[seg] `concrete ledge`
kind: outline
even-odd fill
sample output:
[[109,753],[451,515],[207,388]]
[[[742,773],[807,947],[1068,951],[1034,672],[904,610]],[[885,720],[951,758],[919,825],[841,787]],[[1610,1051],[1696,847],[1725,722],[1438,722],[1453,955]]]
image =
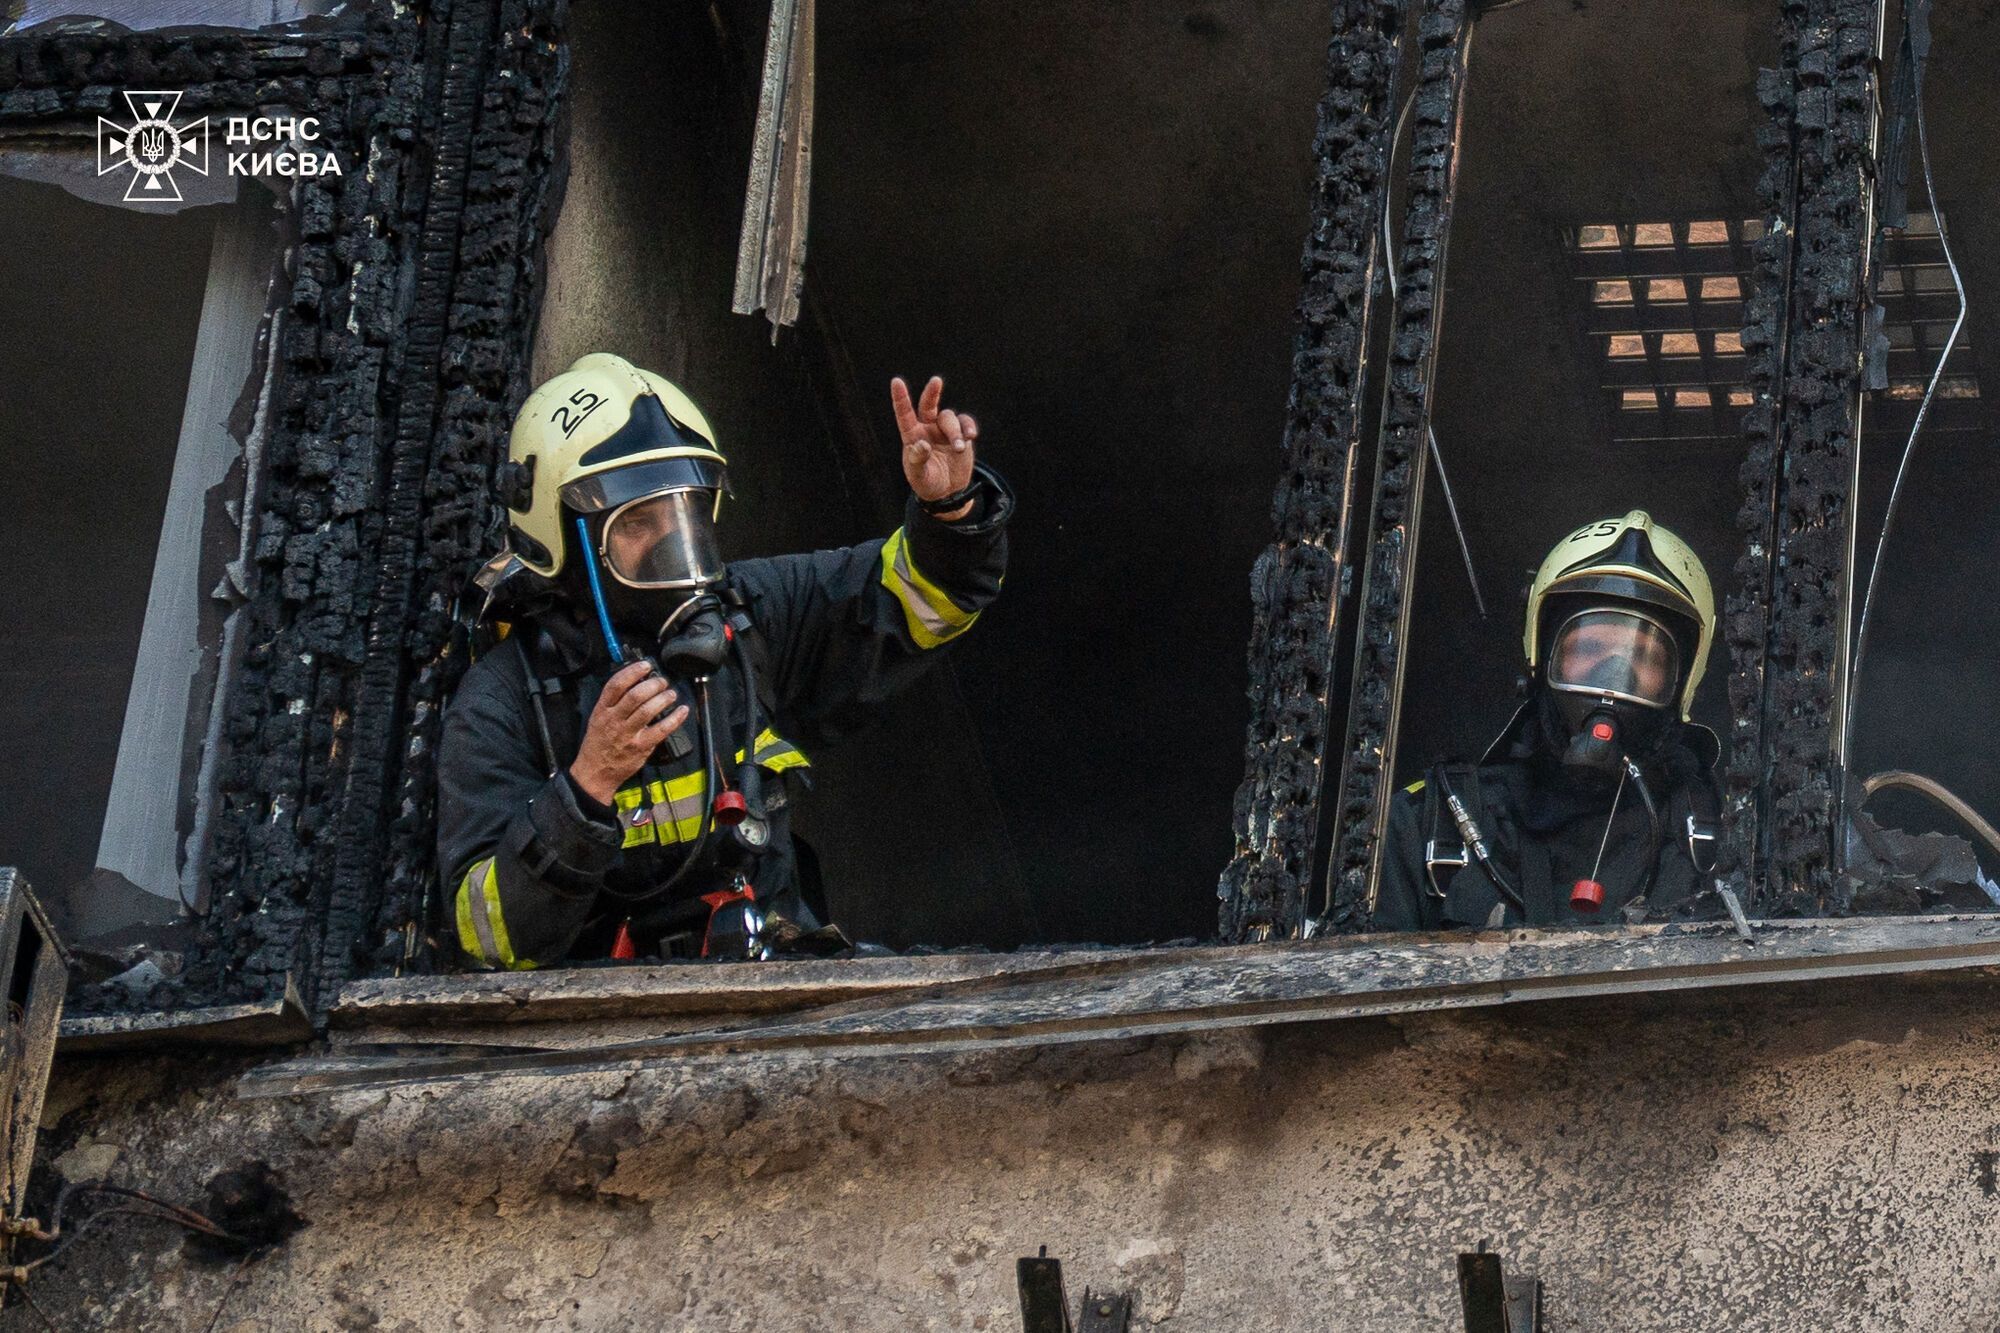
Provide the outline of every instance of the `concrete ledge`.
[[[1622,993],[1728,987],[1879,974],[2000,967],[2000,918],[1985,916],[1766,921],[1748,944],[1725,922],[1460,935],[1363,936],[1267,945],[1085,954],[897,960],[910,966],[878,976],[881,993],[774,1016],[630,1040],[585,1042],[557,1050],[445,1054],[407,1048],[380,1054],[361,1046],[252,1070],[238,1087],[242,1096],[265,1096],[498,1075],[634,1069],[653,1063],[788,1053],[836,1055],[906,1054],[1123,1039],[1170,1033]],[[629,978],[631,1004],[685,1002],[687,986],[701,991],[700,971],[667,967]],[[589,976],[604,1004],[619,984],[590,973],[538,975],[521,1007],[533,1008],[533,992]],[[796,996],[811,990],[806,981],[856,963],[779,965],[809,970],[776,978]],[[466,987],[475,995],[494,979],[433,979],[412,998],[435,1009],[440,988]],[[723,968],[706,993],[718,999],[772,965],[747,965],[739,980]],[[393,1000],[383,995],[370,1011],[377,1020],[393,1019]],[[934,967],[973,973],[940,977]],[[974,966],[1013,961],[1011,969]],[[646,997],[642,983],[663,988]]]
[[188,1044],[256,1047],[294,1045],[310,1040],[315,1033],[312,1022],[299,1003],[295,992],[288,989],[285,997],[256,1003],[135,1013],[71,1014],[63,1018],[58,1032],[57,1053],[73,1054],[125,1047]]
[[328,1017],[333,1028],[353,1029],[381,1024],[524,1024],[665,1016],[749,1016],[793,1011],[949,982],[1031,974],[1088,961],[1159,955],[1161,951],[1079,950],[1008,954],[946,954],[829,960],[596,967],[364,980],[343,987]]

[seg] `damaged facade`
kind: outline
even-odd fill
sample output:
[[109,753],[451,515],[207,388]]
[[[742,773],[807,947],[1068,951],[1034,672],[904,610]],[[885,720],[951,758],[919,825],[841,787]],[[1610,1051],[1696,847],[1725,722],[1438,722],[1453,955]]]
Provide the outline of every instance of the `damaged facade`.
[[[1630,20],[1548,1],[1338,0],[1283,11],[1097,15],[1057,34],[1033,6],[817,14],[811,0],[656,12],[616,0],[281,6],[268,15],[13,12],[0,40],[0,169],[16,182],[67,180],[128,89],[170,87],[182,117],[312,117],[339,175],[192,185],[242,238],[234,268],[241,377],[190,514],[204,599],[179,744],[122,789],[152,793],[172,841],[159,882],[39,884],[58,918],[126,929],[84,960],[26,1207],[47,1210],[64,1181],[103,1179],[225,1216],[257,1245],[205,1249],[146,1221],[129,1245],[84,1241],[25,1288],[60,1327],[1016,1328],[1015,1260],[1047,1245],[1070,1278],[1132,1296],[1135,1326],[1402,1328],[1461,1317],[1452,1256],[1489,1243],[1546,1286],[1546,1327],[1924,1327],[2000,1317],[1990,1270],[1994,1144],[1975,1111],[1999,922],[1977,849],[1857,822],[1862,777],[1918,761],[1875,738],[1904,733],[1882,686],[1853,692],[1854,620],[1888,460],[1917,404],[1897,391],[1938,321],[1914,304],[1928,259],[1881,240],[1884,139],[1907,147],[1883,79],[1904,11],[1867,0],[1709,0],[1641,43]],[[538,377],[600,347],[699,386],[748,462],[740,540],[757,552],[829,546],[883,533],[901,503],[876,382],[919,356],[966,384],[1023,499],[1022,564],[979,647],[822,771],[808,827],[856,936],[904,954],[727,968],[461,973],[439,927],[434,865],[435,744],[466,655],[469,581],[502,516],[491,493],[512,412]],[[1671,924],[1472,940],[1366,937],[1388,800],[1496,699],[1434,688],[1461,590],[1443,487],[1455,483],[1481,625],[1464,620],[1462,675],[1514,668],[1483,646],[1512,632],[1516,545],[1544,545],[1602,478],[1568,492],[1496,408],[1490,439],[1475,433],[1478,338],[1564,338],[1591,375],[1620,354],[1575,306],[1517,329],[1488,320],[1502,197],[1532,194],[1530,157],[1483,152],[1512,112],[1571,104],[1574,132],[1640,138],[1645,101],[1565,83],[1576,66],[1665,52],[1700,65],[1703,24],[1744,40],[1710,62],[1723,144],[1687,129],[1657,174],[1711,192],[1700,212],[1685,195],[1607,192],[1531,222],[1577,260],[1591,229],[1722,225],[1743,262],[1731,328],[1691,320],[1706,380],[1677,380],[1640,283],[1738,280],[1738,269],[1631,270],[1644,362],[1660,379],[1657,413],[1698,382],[1725,432],[1726,888],[1750,921],[1732,921],[1720,891]],[[1966,124],[1992,104],[1975,67],[1988,14],[1941,20],[1930,131],[1965,164]],[[1871,668],[1904,690],[1925,650],[1906,610],[1886,611]],[[933,85],[1046,83],[1017,113],[936,109]],[[1962,250],[1992,229],[1947,175],[1914,212],[1951,214]],[[1977,391],[1945,403],[1931,429],[1982,442],[1994,426]],[[1899,555],[1884,604],[1940,548],[1929,536]],[[1517,472],[1545,510],[1511,509],[1489,479]],[[1970,702],[1970,737],[1941,761],[1984,753],[1993,730]],[[1546,103],[1511,102],[1545,60]]]

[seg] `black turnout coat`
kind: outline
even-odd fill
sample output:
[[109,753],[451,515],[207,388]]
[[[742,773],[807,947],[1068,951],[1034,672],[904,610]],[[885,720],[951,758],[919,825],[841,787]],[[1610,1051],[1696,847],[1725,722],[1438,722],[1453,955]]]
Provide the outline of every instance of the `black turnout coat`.
[[[790,806],[814,750],[851,730],[919,676],[998,594],[1004,572],[1011,499],[1002,486],[988,485],[966,519],[946,524],[908,503],[904,526],[889,538],[838,550],[732,562],[727,582],[756,628],[750,640],[762,725],[756,738],[743,735],[743,677],[733,655],[706,685],[724,770],[732,782],[744,746],[752,744],[763,775],[766,818],[728,830],[701,819],[711,795],[698,746],[663,763],[660,756],[619,790],[609,808],[593,801],[566,774],[612,664],[589,622],[567,607],[521,625],[470,668],[446,712],[440,759],[438,855],[451,930],[474,965],[518,969],[606,954],[622,924],[645,955],[707,916],[701,896],[748,883],[762,905],[810,929],[815,923],[790,830]],[[702,855],[665,895],[654,892],[684,864],[699,841]],[[674,680],[680,699],[699,709],[698,696],[688,681]],[[539,688],[546,731],[534,705]]]
[[[1531,718],[1479,765],[1438,765],[1392,799],[1372,926],[1379,931],[1614,923],[1670,909],[1705,889],[1716,843],[1715,736],[1705,728],[1683,724],[1640,766],[1658,810],[1658,830],[1633,784],[1576,781],[1537,739],[1537,723]],[[1447,792],[1458,794],[1484,838],[1491,862],[1525,902],[1525,910],[1507,899],[1464,842],[1444,800]],[[1604,891],[1603,906],[1590,914],[1570,907],[1571,886],[1594,872]]]

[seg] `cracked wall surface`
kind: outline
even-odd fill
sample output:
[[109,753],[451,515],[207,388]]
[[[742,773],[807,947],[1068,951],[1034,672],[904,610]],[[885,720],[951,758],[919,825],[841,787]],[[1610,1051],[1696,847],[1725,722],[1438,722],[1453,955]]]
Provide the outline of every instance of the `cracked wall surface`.
[[[216,1172],[268,1162],[306,1223],[284,1246],[246,1265],[216,1327],[242,1333],[298,1329],[1008,1330],[1019,1327],[1013,1261],[1045,1244],[1064,1261],[1071,1288],[1137,1287],[1141,1328],[1302,1330],[1447,1328],[1457,1319],[1452,1254],[1487,1239],[1514,1270],[1542,1275],[1554,1329],[1677,1330],[1727,1323],[1740,1330],[1973,1328],[2000,1322],[2000,1140],[1994,979],[1973,973],[1352,1021],[1071,1048],[840,1062],[778,1060],[242,1102],[229,1089],[240,1062],[62,1059],[45,1119],[41,1186],[99,1174],[193,1203]],[[36,1298],[59,1327],[202,1328],[229,1286],[231,1269],[185,1258],[177,1235],[122,1220],[37,1277]],[[0,1327],[38,1327],[16,1308]]]

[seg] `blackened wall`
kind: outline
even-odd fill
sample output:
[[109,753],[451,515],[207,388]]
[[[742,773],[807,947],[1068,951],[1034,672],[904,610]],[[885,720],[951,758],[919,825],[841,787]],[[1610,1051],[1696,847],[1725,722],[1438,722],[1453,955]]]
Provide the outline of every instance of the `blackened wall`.
[[121,87],[181,88],[180,113],[224,117],[276,107],[315,117],[343,172],[299,180],[290,197],[294,245],[266,447],[248,514],[254,541],[240,674],[228,701],[210,858],[211,952],[193,973],[195,995],[266,994],[290,974],[311,997],[358,968],[421,956],[424,895],[432,876],[432,766],[438,702],[464,660],[451,627],[456,591],[491,522],[487,483],[494,434],[519,398],[544,189],[550,180],[551,111],[564,65],[556,39],[562,6],[476,0],[403,9],[359,7],[337,20],[286,33],[83,33],[0,42],[0,130],[74,123],[113,103]]

